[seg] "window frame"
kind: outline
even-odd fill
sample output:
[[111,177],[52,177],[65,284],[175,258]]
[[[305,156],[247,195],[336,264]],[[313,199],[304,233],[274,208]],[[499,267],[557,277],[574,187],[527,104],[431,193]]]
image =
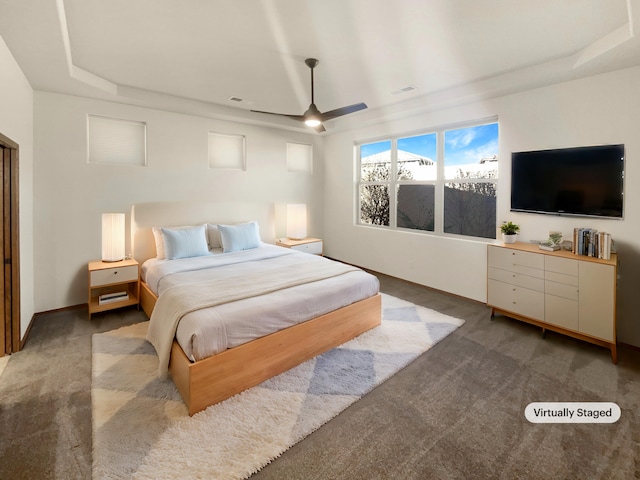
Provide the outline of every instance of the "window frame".
[[[88,113],[86,117],[86,164],[93,165],[135,167],[148,167],[147,133],[147,123],[143,121],[119,118],[96,114]],[[141,131],[134,135],[125,135],[132,143],[128,145],[129,155],[138,150],[142,157],[128,157],[121,154],[114,159],[109,157],[109,151],[113,146],[122,142],[122,131],[117,130],[129,128],[136,127]],[[105,124],[110,124],[112,127],[104,128]],[[136,145],[132,142],[141,142]]]
[[296,142],[292,141],[288,141],[286,144],[286,156],[287,172],[298,173],[313,174],[313,145],[309,143]]
[[[441,126],[414,132],[376,138],[363,141],[359,141],[354,144],[355,184],[355,225],[367,227],[380,228],[413,233],[486,241],[491,241],[497,238],[497,229],[494,238],[481,237],[445,232],[445,188],[447,184],[456,183],[476,184],[481,183],[493,184],[496,192],[496,205],[498,201],[499,163],[496,168],[497,172],[494,178],[445,178],[445,135],[447,131],[497,124],[498,128],[498,145],[499,143],[499,121],[497,115],[483,119]],[[398,140],[430,134],[436,134],[436,180],[398,180]],[[433,231],[397,226],[398,189],[402,185],[434,185],[434,222]],[[368,182],[362,180],[362,159],[361,150],[362,146],[389,141],[391,145],[391,160],[389,180]],[[362,203],[361,188],[367,185],[385,185],[389,193],[389,225],[372,224],[363,222],[361,215]],[[496,227],[497,225],[497,209],[496,211]]]
[[[207,162],[209,170],[247,171],[246,148],[246,136],[241,134],[224,133],[216,131],[209,131],[207,134]],[[220,160],[218,148],[221,148],[223,153],[232,158],[230,162],[227,158]],[[217,145],[216,142],[222,142]]]

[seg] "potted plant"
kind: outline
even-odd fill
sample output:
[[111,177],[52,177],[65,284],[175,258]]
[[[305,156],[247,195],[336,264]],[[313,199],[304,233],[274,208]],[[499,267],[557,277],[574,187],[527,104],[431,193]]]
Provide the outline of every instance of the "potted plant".
[[510,243],[516,243],[517,235],[520,229],[519,226],[509,221],[510,222],[503,223],[500,228],[502,233],[503,241],[505,244]]

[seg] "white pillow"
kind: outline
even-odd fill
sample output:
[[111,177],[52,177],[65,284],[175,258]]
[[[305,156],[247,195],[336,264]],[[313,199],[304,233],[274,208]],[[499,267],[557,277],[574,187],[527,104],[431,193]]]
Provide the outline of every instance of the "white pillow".
[[162,229],[165,228],[172,230],[179,230],[192,228],[195,226],[179,226],[175,227],[152,227],[152,230],[154,237],[156,249],[156,259],[165,259],[166,257],[165,253],[164,238],[162,233]]
[[210,254],[208,247],[205,225],[199,225],[201,226],[178,229],[162,228],[162,234],[164,242],[165,257],[170,260],[208,255]]
[[211,250],[218,249],[222,247],[221,243],[220,236],[217,225],[213,224],[206,224],[209,247]]
[[255,220],[251,222],[234,225],[217,225],[224,253],[257,248],[261,243],[258,224]]
[[156,251],[156,259],[164,259],[165,257],[164,246],[164,242],[162,234],[161,227],[152,227],[152,231],[154,236]]

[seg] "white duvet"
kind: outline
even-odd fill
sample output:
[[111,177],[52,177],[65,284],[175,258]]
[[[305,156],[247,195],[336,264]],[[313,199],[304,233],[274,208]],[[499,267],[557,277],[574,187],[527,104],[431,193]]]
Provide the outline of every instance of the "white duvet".
[[[171,295],[180,297],[179,292],[186,292],[184,285],[194,285],[203,292],[202,284],[217,286],[218,294],[233,300],[189,312],[180,318],[174,335],[189,359],[196,361],[249,341],[329,312],[376,294],[380,288],[376,277],[358,269],[333,267],[325,262],[336,263],[325,258],[265,244],[257,249],[178,260],[148,260],[143,266],[143,278],[150,288],[159,295],[159,303],[164,292],[171,291]],[[291,281],[277,277],[278,264],[291,277]],[[243,289],[264,293],[246,299],[242,293]],[[274,285],[272,289],[269,285],[258,286],[261,276]],[[217,303],[216,292],[212,291],[212,303]],[[239,286],[245,281],[244,287],[233,290],[235,286]],[[318,274],[324,279],[314,280]],[[152,315],[152,322],[160,321]]]

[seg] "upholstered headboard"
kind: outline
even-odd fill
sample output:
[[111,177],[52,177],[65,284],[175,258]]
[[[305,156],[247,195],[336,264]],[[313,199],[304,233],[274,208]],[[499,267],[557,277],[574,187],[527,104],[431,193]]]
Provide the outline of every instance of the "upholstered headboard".
[[155,202],[153,203],[142,203],[133,205],[131,211],[131,245],[133,256],[141,264],[146,260],[156,256],[155,243],[151,227],[169,227],[201,224],[205,223],[222,224],[231,224],[255,220],[259,223],[261,239],[266,243],[275,243],[274,204],[244,203],[173,202]]

